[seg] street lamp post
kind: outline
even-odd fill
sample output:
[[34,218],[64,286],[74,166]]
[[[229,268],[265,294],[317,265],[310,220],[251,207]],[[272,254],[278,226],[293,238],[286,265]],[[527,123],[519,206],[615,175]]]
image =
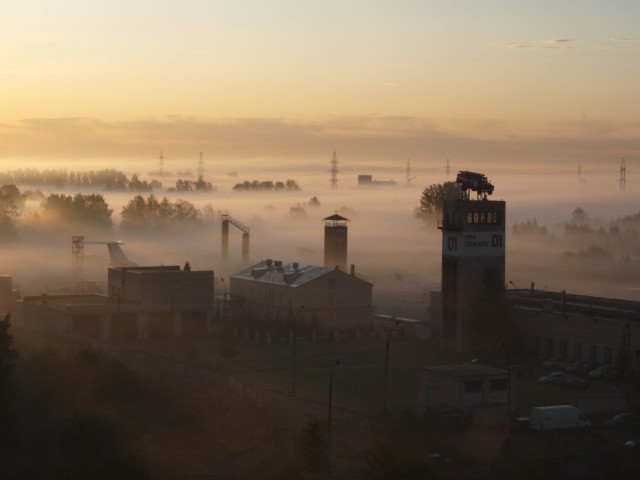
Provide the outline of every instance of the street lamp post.
[[387,409],[388,387],[388,375],[389,353],[391,336],[394,329],[399,325],[400,321],[396,321],[394,325],[389,331],[387,336],[385,356],[384,382],[384,393],[383,412],[386,417],[387,414]]
[[331,450],[331,439],[332,417],[332,398],[333,378],[333,374],[336,366],[340,365],[340,360],[337,358],[334,364],[331,369],[330,376],[330,380],[328,388],[328,416],[327,435],[329,451]]
[[177,292],[181,287],[180,285],[179,285],[174,288],[171,298],[171,310],[172,314],[175,313],[175,296]]
[[297,316],[301,314],[301,313],[304,308],[304,304],[292,317],[292,394],[295,394],[296,390],[296,350],[297,320]]
[[224,299],[223,310],[223,316],[225,324],[226,324],[227,318],[227,289],[226,284],[224,280],[224,278],[220,278],[222,284],[224,288],[223,299]]
[[501,344],[505,350],[507,366],[507,419],[506,426],[507,430],[506,435],[506,442],[507,448],[510,444],[511,428],[511,421],[512,399],[512,392],[511,363],[510,358],[509,349],[506,343]]

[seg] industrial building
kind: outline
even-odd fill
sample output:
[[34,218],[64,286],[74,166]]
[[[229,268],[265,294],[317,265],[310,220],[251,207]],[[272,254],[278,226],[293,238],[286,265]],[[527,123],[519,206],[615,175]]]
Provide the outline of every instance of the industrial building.
[[285,262],[268,259],[230,276],[230,293],[235,312],[244,314],[257,318],[273,320],[287,320],[294,311],[301,322],[308,322],[319,328],[346,330],[357,328],[369,328],[372,324],[372,284],[356,277],[354,267],[349,274],[338,269]]
[[183,268],[179,266],[123,267],[111,267],[108,272],[108,294],[43,295],[23,297],[15,303],[16,324],[62,334],[75,334],[103,340],[141,339],[177,336],[200,336],[212,331],[214,318],[213,271],[192,271],[188,263]]
[[[462,352],[484,349],[483,338],[492,336],[495,344],[510,336],[509,340],[537,357],[545,359],[586,360],[612,365],[640,373],[640,302],[568,294],[564,292],[537,291],[533,288],[522,290],[505,290],[505,201],[488,201],[487,197],[494,189],[483,174],[461,171],[456,178],[461,190],[461,198],[444,202],[443,217],[438,226],[442,231],[442,277],[441,292],[432,292],[431,315],[435,335],[440,337],[443,350]],[[469,198],[472,191],[477,193],[477,199]]]
[[538,291],[533,289],[508,290],[506,296],[509,307],[509,315],[524,343],[526,350],[540,358],[549,359],[582,360],[617,366],[624,370],[627,366],[640,375],[640,302],[570,294],[563,292]]
[[[487,194],[493,193],[493,188],[484,175],[471,172],[459,172],[457,180],[463,194],[457,199],[444,201],[443,218],[438,225],[442,232],[442,288],[440,304],[436,306],[435,327],[440,330],[442,346],[445,350],[459,352],[479,347],[478,343],[487,332],[488,318],[504,290],[505,276],[505,201],[488,201]],[[470,198],[469,191],[478,192],[477,200]]]

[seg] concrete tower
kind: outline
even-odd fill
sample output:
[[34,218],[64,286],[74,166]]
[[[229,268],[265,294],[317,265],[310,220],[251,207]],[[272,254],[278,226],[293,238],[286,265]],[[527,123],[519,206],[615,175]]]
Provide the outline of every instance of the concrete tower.
[[331,268],[338,266],[340,270],[346,272],[347,266],[347,223],[349,220],[337,214],[322,219],[325,223],[324,246],[324,267]]
[[[497,318],[500,314],[498,305],[504,292],[505,276],[505,201],[487,201],[487,194],[493,193],[493,188],[484,175],[471,172],[460,172],[456,180],[462,191],[459,199],[445,201],[442,220],[438,226],[442,231],[442,347],[449,351],[462,352],[481,347],[479,343],[497,328]],[[470,199],[469,191],[474,191],[478,194],[476,199]]]

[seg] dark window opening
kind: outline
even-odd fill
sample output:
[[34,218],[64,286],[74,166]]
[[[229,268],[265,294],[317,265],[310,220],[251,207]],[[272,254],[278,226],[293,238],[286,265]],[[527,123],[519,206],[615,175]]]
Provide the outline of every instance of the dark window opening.
[[465,381],[464,384],[465,393],[473,393],[482,392],[482,381]]

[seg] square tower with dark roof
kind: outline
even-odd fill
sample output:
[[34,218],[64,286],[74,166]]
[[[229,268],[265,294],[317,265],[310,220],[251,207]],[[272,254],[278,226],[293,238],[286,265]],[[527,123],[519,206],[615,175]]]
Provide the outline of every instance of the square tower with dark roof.
[[347,269],[347,225],[348,219],[336,213],[323,219],[325,223],[324,236],[324,266],[328,268],[333,268],[337,266],[344,273]]

